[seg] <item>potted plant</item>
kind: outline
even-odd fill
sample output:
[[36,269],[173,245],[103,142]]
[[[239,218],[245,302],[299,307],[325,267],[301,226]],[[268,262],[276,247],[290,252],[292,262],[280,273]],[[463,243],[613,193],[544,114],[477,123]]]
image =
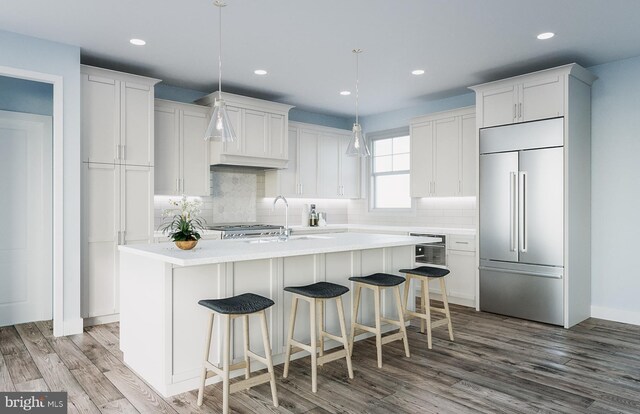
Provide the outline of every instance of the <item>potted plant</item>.
[[159,228],[162,233],[168,235],[178,248],[185,250],[189,250],[194,248],[201,237],[199,231],[205,230],[206,221],[199,217],[201,201],[195,200],[188,200],[185,195],[178,201],[169,199],[169,203],[177,208],[168,209],[164,211],[163,216],[165,217],[163,223]]

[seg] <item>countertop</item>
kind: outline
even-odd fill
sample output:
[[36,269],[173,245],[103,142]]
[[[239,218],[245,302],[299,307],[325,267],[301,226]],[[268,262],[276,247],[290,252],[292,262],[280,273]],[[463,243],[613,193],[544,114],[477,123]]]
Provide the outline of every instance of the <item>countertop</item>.
[[294,234],[297,231],[319,231],[333,229],[337,230],[340,229],[355,230],[388,232],[417,233],[440,234],[450,235],[448,234],[475,236],[476,234],[476,229],[458,228],[443,228],[431,227],[409,226],[372,225],[362,224],[331,224],[323,227],[293,226],[289,226]]
[[316,236],[293,236],[286,242],[254,243],[259,239],[237,240],[201,240],[193,250],[187,251],[180,250],[172,243],[161,243],[138,245],[124,245],[118,246],[119,251],[143,256],[180,266],[188,266],[284,257],[371,249],[388,247],[409,246],[418,243],[430,243],[440,241],[436,238],[395,235],[351,233],[330,233]]

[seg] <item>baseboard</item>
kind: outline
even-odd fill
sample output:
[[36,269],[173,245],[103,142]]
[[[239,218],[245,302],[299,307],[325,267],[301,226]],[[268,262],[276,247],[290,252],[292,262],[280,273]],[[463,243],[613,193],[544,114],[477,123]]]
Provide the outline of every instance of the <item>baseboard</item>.
[[83,323],[84,327],[104,324],[111,323],[119,321],[119,314],[114,314],[110,315],[100,316],[84,318]]
[[591,306],[591,317],[596,318],[625,323],[637,325],[640,325],[640,312],[622,310],[613,308],[602,307],[596,306]]
[[83,319],[79,317],[74,319],[64,320],[63,325],[63,336],[71,335],[80,334],[83,332]]

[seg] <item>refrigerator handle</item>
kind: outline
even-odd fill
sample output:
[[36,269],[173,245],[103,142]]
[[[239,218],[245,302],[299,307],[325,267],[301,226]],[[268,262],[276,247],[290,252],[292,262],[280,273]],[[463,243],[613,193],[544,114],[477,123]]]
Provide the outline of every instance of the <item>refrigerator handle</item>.
[[510,251],[517,251],[517,224],[516,224],[518,213],[518,205],[517,174],[516,172],[510,172]]
[[520,252],[527,252],[527,239],[528,235],[527,216],[527,171],[519,171],[519,203],[519,240]]

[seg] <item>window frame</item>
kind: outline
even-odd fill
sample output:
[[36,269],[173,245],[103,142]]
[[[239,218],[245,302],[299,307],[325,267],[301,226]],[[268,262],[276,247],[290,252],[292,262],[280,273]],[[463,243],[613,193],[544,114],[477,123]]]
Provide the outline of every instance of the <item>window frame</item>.
[[[377,207],[375,203],[376,197],[376,187],[375,182],[377,176],[388,176],[409,174],[410,179],[411,169],[398,171],[389,171],[378,173],[374,173],[375,147],[375,141],[408,136],[410,141],[410,131],[408,126],[373,133],[368,135],[368,142],[371,151],[371,155],[367,165],[368,170],[367,172],[369,184],[369,200],[368,205],[370,213],[385,213],[404,214],[411,215],[415,213],[416,206],[415,199],[409,195],[411,206],[402,208],[395,208]],[[409,156],[412,154],[409,150]]]

